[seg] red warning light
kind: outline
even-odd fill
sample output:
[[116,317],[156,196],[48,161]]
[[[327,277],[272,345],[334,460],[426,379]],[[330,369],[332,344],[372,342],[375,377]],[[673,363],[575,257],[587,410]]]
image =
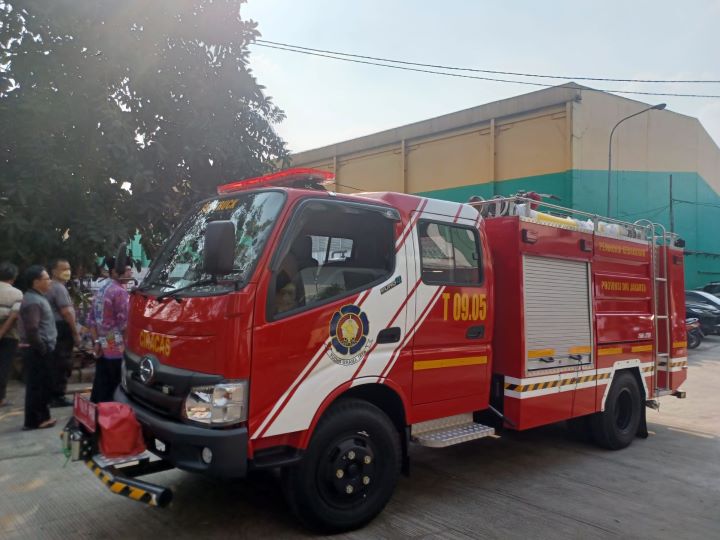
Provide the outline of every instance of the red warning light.
[[236,191],[246,190],[263,186],[290,187],[310,187],[314,185],[323,185],[331,183],[335,176],[332,172],[318,169],[308,168],[293,168],[280,171],[266,175],[242,180],[222,185],[217,188],[218,194],[225,194]]

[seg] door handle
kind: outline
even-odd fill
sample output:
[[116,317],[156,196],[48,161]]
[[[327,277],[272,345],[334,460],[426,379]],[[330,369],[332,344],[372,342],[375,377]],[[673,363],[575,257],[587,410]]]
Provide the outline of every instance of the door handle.
[[467,329],[466,334],[466,339],[480,339],[484,337],[484,329],[485,329],[484,325],[480,325],[476,326],[471,326]]
[[377,338],[377,343],[381,344],[384,343],[394,343],[399,341],[401,336],[401,331],[400,327],[391,327],[382,330],[378,333]]

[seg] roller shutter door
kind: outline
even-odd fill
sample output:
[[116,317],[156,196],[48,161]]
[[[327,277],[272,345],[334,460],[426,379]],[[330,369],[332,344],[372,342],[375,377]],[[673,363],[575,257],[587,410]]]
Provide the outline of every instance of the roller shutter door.
[[568,366],[586,365],[592,362],[592,338],[588,272],[589,267],[588,263],[543,257],[523,256],[524,280],[524,299],[526,362],[528,372]]

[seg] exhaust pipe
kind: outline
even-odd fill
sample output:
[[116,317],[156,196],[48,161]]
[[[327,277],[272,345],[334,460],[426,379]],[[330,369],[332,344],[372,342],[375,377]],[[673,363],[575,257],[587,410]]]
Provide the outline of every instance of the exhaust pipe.
[[114,493],[153,506],[162,508],[167,506],[172,500],[172,491],[168,488],[121,475],[116,472],[112,472],[99,466],[92,458],[86,462],[87,467]]

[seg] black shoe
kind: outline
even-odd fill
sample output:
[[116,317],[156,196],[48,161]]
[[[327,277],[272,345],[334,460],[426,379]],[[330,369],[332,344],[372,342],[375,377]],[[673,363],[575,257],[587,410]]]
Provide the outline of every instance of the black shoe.
[[68,399],[64,397],[60,398],[56,398],[51,401],[49,405],[52,408],[62,407],[73,406],[73,401]]

